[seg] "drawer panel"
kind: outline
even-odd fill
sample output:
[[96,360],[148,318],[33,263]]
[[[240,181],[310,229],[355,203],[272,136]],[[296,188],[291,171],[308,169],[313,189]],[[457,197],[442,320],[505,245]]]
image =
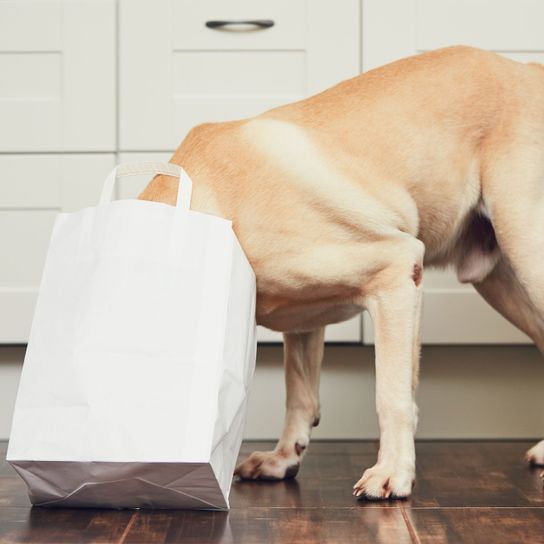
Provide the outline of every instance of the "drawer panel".
[[48,1],[34,0],[19,0],[15,2],[0,2],[0,117],[0,151],[5,152],[95,151],[114,151],[116,143],[115,106],[115,0]]
[[0,2],[0,50],[4,52],[23,52],[44,51],[57,52],[62,49],[62,2],[58,0],[54,1],[36,0],[14,0]]
[[23,54],[12,52],[4,52],[0,57],[0,72],[2,76],[1,92],[4,100],[38,99],[50,101],[60,101],[62,88],[62,57],[60,52],[48,52]]
[[[301,99],[347,78],[355,76],[359,71],[359,0],[347,0],[336,4],[323,0],[281,0],[277,2],[246,0],[223,2],[212,0],[195,1],[191,0],[120,0],[120,147],[123,152],[144,151],[162,151],[176,148],[194,125],[205,122],[215,122],[250,117],[277,106]],[[206,20],[269,18],[277,23],[270,29],[245,31],[211,30],[205,26]]]
[[[361,314],[343,322],[329,325],[325,329],[325,341],[330,343],[339,342],[360,343],[362,339],[361,336]],[[280,333],[258,325],[257,332],[257,337],[259,342],[283,342],[283,335]]]
[[[173,89],[175,96],[216,95],[218,90],[225,94],[251,95],[255,94],[303,96],[306,91],[305,71],[306,55],[304,51],[181,51],[172,55]],[[267,70],[261,70],[263,65],[267,66]]]

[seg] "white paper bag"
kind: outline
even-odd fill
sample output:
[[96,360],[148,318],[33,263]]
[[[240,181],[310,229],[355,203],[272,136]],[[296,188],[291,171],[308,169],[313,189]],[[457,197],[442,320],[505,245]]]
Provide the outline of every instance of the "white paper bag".
[[[75,506],[227,509],[233,472],[242,437],[248,388],[254,369],[256,353],[255,276],[232,229],[231,221],[190,210],[192,182],[183,170],[172,164],[141,163],[120,166],[107,178],[99,207],[59,215],[53,229],[19,388],[7,458],[28,485],[31,503],[46,506]],[[138,200],[110,201],[116,176],[156,172],[180,178],[177,206]]]

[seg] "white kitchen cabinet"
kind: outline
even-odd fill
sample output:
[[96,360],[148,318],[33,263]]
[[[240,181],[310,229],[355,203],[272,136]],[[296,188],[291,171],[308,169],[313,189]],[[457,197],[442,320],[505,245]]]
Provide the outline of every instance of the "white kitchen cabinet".
[[[544,19],[544,2],[537,0],[526,0],[519,2],[512,0],[362,0],[362,64],[365,71],[407,56],[442,47],[459,44],[470,45],[494,51],[519,61],[544,61],[544,35],[541,24]],[[421,337],[424,344],[449,344],[530,343],[527,337],[503,318],[484,301],[471,285],[459,285],[453,272],[426,270],[424,274],[424,299]],[[363,338],[365,343],[374,343],[374,333],[369,314],[364,314]]]
[[115,154],[71,155],[50,154],[30,155],[0,155],[0,263],[0,343],[27,343],[35,303],[53,223],[58,212],[76,211],[86,206],[97,204],[103,180],[115,164]]
[[[360,68],[359,45],[359,0],[349,0],[333,3],[326,0],[193,0],[120,0],[120,150],[136,151],[171,150],[177,147],[191,127],[203,122],[228,120],[252,116],[275,106],[300,99],[357,74]],[[206,21],[271,20],[275,24],[268,28],[232,26],[207,28]]]
[[115,75],[115,12],[115,0],[18,0],[0,2],[0,152],[90,151],[114,151],[116,146]]
[[[326,326],[325,340],[329,342],[361,342],[361,316],[357,316],[349,320],[341,323]],[[131,177],[121,178],[117,181],[117,194],[118,198],[136,198],[145,187],[150,180],[150,176],[129,176]],[[120,162],[151,161],[168,161],[172,153],[121,153],[119,156]],[[259,342],[283,342],[282,334],[266,328],[262,326],[258,326],[257,331],[257,337]]]

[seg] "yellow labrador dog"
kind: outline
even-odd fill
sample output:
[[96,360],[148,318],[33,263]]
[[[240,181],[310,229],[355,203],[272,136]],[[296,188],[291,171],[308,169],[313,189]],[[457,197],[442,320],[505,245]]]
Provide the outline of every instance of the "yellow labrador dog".
[[[171,160],[183,166],[194,180],[193,209],[229,218],[257,276],[257,323],[284,333],[287,407],[284,431],[274,451],[255,452],[235,469],[242,479],[279,479],[295,476],[320,414],[318,391],[324,327],[368,310],[376,329],[376,393],[381,443],[376,465],[366,470],[354,487],[354,495],[375,499],[409,496],[415,475],[414,433],[418,414],[414,400],[418,371],[423,266],[454,266],[461,281],[473,283],[485,299],[544,349],[544,68],[535,64],[522,64],[478,49],[456,46],[407,58],[365,73],[308,99],[268,111],[252,119],[196,126],[188,135]],[[177,182],[163,175],[155,177],[139,198],[174,203]],[[544,464],[544,440],[527,452],[529,462]]]

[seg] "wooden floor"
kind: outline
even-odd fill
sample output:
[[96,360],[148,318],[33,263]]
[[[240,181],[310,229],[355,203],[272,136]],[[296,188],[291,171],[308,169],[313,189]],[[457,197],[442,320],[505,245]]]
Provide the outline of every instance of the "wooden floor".
[[[273,542],[294,544],[315,542],[332,543],[366,542],[395,544],[424,542],[509,543],[544,543],[544,491],[539,477],[540,469],[526,467],[521,460],[525,451],[532,444],[528,442],[487,442],[418,442],[417,447],[418,475],[413,497],[409,500],[380,503],[357,501],[352,497],[351,488],[363,469],[374,464],[377,447],[375,442],[313,442],[297,479],[284,482],[233,482],[230,512],[149,511],[122,511],[90,509],[61,509],[31,508],[24,485],[4,460],[0,466],[0,542],[79,543],[89,542],[144,543],[182,542],[187,543],[229,542],[244,544]],[[244,443],[241,457],[255,449],[269,449],[271,444]],[[0,458],[5,460],[6,443],[0,443]]]

